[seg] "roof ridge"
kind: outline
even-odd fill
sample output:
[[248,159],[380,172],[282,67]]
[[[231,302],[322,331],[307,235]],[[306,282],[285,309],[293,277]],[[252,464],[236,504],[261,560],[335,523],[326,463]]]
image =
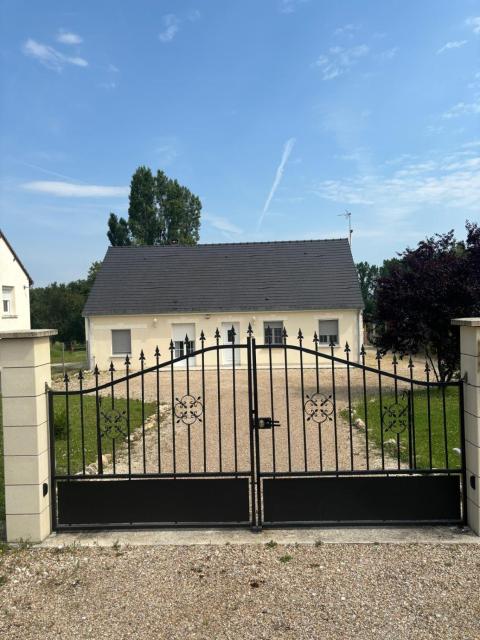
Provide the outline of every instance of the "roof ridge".
[[282,240],[260,241],[227,242],[217,243],[199,243],[195,245],[170,244],[168,245],[150,245],[128,246],[109,246],[108,249],[144,249],[172,247],[177,248],[190,248],[222,246],[236,246],[255,245],[294,244],[307,243],[348,241],[348,237],[341,237],[337,238],[321,238],[297,240]]

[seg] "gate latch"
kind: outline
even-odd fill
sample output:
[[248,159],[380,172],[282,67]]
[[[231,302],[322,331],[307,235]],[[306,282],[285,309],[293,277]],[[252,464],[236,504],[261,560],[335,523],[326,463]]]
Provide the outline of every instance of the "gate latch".
[[274,420],[270,417],[260,417],[256,419],[255,427],[259,429],[271,429],[280,425],[278,420]]

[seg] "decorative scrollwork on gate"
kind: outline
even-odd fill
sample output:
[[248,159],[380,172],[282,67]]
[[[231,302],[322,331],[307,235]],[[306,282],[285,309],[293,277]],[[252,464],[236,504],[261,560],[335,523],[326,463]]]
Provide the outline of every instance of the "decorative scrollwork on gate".
[[100,431],[101,437],[108,437],[112,439],[123,438],[127,437],[127,427],[126,410],[120,411],[111,407],[111,409],[100,410]]
[[176,402],[174,412],[177,419],[177,425],[180,421],[189,427],[197,421],[202,422],[203,407],[201,400],[201,396],[196,397],[186,393],[182,398],[176,398]]
[[307,422],[312,421],[318,424],[321,424],[326,421],[332,421],[332,415],[334,412],[334,407],[331,394],[327,396],[318,392],[311,395],[306,394],[307,399],[304,405],[304,411],[307,417]]
[[383,430],[386,435],[390,434],[399,435],[405,431],[409,424],[409,392],[406,390],[402,393],[401,398],[390,404],[385,406],[382,415]]

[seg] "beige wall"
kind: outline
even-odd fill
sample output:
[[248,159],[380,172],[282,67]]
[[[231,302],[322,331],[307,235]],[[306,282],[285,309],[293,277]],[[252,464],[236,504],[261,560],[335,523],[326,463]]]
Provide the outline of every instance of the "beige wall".
[[[240,323],[240,335],[236,337],[236,342],[246,343],[248,324],[251,323],[258,343],[263,343],[264,322],[275,321],[282,321],[288,333],[288,344],[298,345],[297,334],[300,327],[304,336],[304,346],[313,349],[314,345],[312,341],[314,332],[319,330],[319,319],[339,319],[339,346],[335,348],[335,356],[344,357],[344,345],[347,340],[351,348],[351,359],[357,360],[360,346],[359,341],[362,322],[360,310],[332,310],[328,311],[278,312],[191,314],[174,315],[94,316],[86,319],[86,329],[91,369],[96,365],[102,370],[107,369],[112,360],[117,370],[124,368],[124,356],[112,357],[111,329],[130,329],[132,348],[132,369],[137,369],[139,365],[138,358],[142,348],[146,354],[146,367],[155,365],[154,352],[157,344],[161,353],[161,362],[170,359],[169,344],[173,334],[175,324],[195,324],[195,350],[200,348],[200,331],[204,331],[206,338],[205,347],[215,345],[214,334],[217,326],[221,332],[222,323]],[[281,350],[272,349],[272,363],[283,367],[284,355]],[[259,365],[268,365],[268,350],[258,350],[257,361]],[[206,354],[205,363],[208,367],[215,366],[216,358],[215,353]],[[298,364],[298,354],[289,351],[289,364]],[[240,366],[246,365],[246,352],[242,350]],[[200,358],[197,358],[196,365],[200,365]],[[314,363],[306,361],[306,366]],[[326,352],[330,353],[329,347]]]
[[[0,238],[0,331],[6,331],[28,329],[30,328],[30,315],[29,282],[27,276],[14,257],[3,238]],[[12,312],[9,314],[4,314],[3,309],[3,298],[2,293],[3,287],[13,287],[13,297]]]

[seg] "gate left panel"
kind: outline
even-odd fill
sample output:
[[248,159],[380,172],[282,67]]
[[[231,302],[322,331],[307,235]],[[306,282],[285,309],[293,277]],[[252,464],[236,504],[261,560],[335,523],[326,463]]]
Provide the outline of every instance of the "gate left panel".
[[[178,354],[172,342],[168,359],[162,361],[158,348],[149,359],[142,351],[134,369],[129,356],[121,366],[113,366],[106,372],[68,374],[49,391],[50,448],[54,491],[53,525],[54,529],[186,526],[249,526],[253,518],[250,498],[252,474],[248,412],[248,371],[235,369],[244,345],[234,343],[224,346],[217,331],[209,347],[202,332],[199,341],[201,348],[195,351],[189,348]],[[221,366],[225,349],[231,351],[231,367],[225,370]],[[184,344],[193,344],[186,335]]]

